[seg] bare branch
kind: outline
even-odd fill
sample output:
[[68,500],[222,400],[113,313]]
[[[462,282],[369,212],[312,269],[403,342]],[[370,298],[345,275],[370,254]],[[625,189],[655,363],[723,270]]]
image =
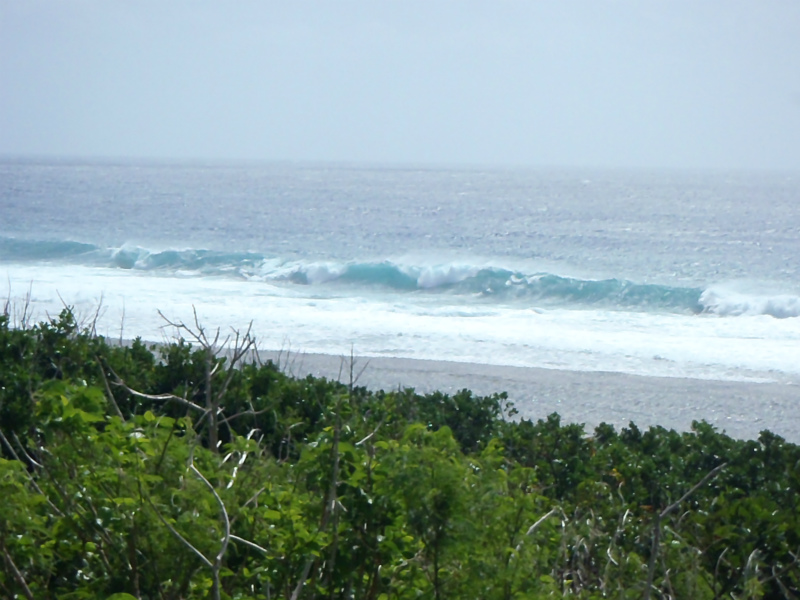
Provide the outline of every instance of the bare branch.
[[172,394],[165,394],[153,395],[140,392],[131,388],[109,367],[110,370],[115,379],[114,385],[121,387],[129,393],[134,396],[149,400],[158,401],[164,401],[173,400],[202,412],[207,412],[205,409],[183,397]]
[[242,507],[243,508],[247,506],[252,502],[256,501],[258,497],[259,496],[267,489],[265,488],[261,488],[261,489],[257,491],[254,495],[243,504]]
[[173,400],[202,412],[208,412],[204,408],[182,397],[172,394],[168,394],[152,395],[139,392],[128,387],[128,385],[117,383],[132,395],[145,399],[157,401],[168,400]]
[[24,577],[13,561],[4,544],[2,546],[4,559],[14,576],[14,578],[22,589],[25,597],[31,600],[35,600],[33,595]]
[[[196,342],[205,347],[207,344],[207,340],[205,340],[205,335],[201,327],[199,334],[181,322],[172,321],[165,316],[161,310],[157,310],[159,316],[164,320],[166,324],[178,330],[184,331]],[[197,319],[196,312],[193,306],[195,317]]]
[[123,343],[124,338],[123,334],[124,330],[124,325],[126,313],[125,310],[125,300],[123,296],[122,303],[122,312],[120,322],[119,343],[120,347]]
[[[557,507],[554,507],[544,515],[537,520],[533,525],[531,525],[525,534],[525,537],[529,536],[535,532],[539,527],[542,523],[555,514],[561,510]],[[523,544],[523,540],[521,540],[514,550],[518,553]]]
[[15,459],[21,463],[23,462],[19,457],[14,449],[8,440],[3,433],[2,429],[0,429],[0,439],[8,449],[11,454]]
[[269,411],[270,409],[266,408],[257,411],[251,408],[251,409],[237,413],[229,417],[223,417],[220,422],[227,424],[231,421],[240,417],[245,416],[257,416]]
[[368,359],[356,374],[355,369],[359,361],[357,357],[355,356],[353,347],[351,344],[351,352],[348,360],[341,356],[338,380],[341,381],[341,376],[345,365],[345,361],[347,360],[348,372],[349,379],[348,386],[351,396],[354,388],[361,377],[366,370],[370,363]]
[[220,507],[224,522],[224,535],[220,549],[215,558],[213,566],[211,566],[213,577],[213,593],[215,600],[219,600],[220,596],[220,572],[223,559],[228,547],[231,537],[229,516],[224,503],[212,485],[195,466],[192,461],[189,467],[192,472],[206,485],[213,495]]
[[25,455],[30,464],[38,468],[43,468],[41,464],[40,464],[35,460],[31,456],[25,448],[25,447],[20,440],[16,432],[13,432],[14,439],[22,453]]
[[358,446],[364,443],[373,437],[384,423],[382,420],[372,432],[362,439],[355,443],[355,446]]
[[718,474],[722,470],[727,467],[728,463],[722,463],[709,472],[677,501],[670,505],[661,512],[659,516],[663,518],[678,507],[698,489],[704,485]]
[[545,520],[560,510],[556,506],[547,513],[539,519],[527,530],[526,535],[527,536],[531,535]]
[[717,598],[716,584],[717,586],[719,568],[722,560],[724,556],[730,548],[726,546],[719,556],[716,562],[714,573],[713,588],[714,598]]
[[29,329],[29,320],[33,318],[31,309],[32,299],[32,287],[33,283],[31,280],[27,292],[17,301],[12,300],[12,290],[10,276],[7,276],[8,293],[3,308],[3,315],[9,319],[9,325],[24,330]]
[[783,569],[778,570],[776,566],[772,565],[772,576],[762,580],[761,584],[767,583],[774,580],[778,582],[781,586],[779,578],[784,574],[794,569],[794,567],[800,563],[800,557],[791,552],[788,553],[795,559],[790,563],[782,568]]
[[[50,499],[39,486],[36,480],[27,468],[23,470],[30,483],[37,493],[44,497],[49,506],[60,516],[65,515]],[[0,439],[10,452],[15,459],[22,464],[24,463],[9,442],[3,433],[2,429],[0,429]],[[32,459],[26,451],[25,455],[31,462],[31,464],[42,469],[42,465]],[[14,434],[18,444],[23,447],[15,433]]]
[[309,573],[314,561],[312,560],[307,560],[307,562],[305,563],[303,571],[297,585],[294,590],[291,596],[290,600],[298,600],[307,579],[308,579]]
[[200,479],[204,482],[215,498],[220,507],[223,516],[225,527],[225,531],[222,546],[216,557],[217,569],[217,573],[218,575],[219,565],[227,549],[230,539],[230,522],[226,508],[222,500],[212,485],[192,463],[189,468]]
[[353,386],[358,383],[358,382],[363,374],[369,366],[370,364],[370,360],[367,360],[363,366],[358,372],[352,382]]
[[268,554],[268,551],[264,548],[252,542],[235,535],[231,533],[230,538],[232,541],[239,542],[259,551],[264,554]]
[[10,318],[11,294],[11,288],[10,273],[7,273],[7,279],[8,293],[6,299],[4,303],[3,312],[3,316]]
[[104,295],[105,294],[101,293],[94,316],[88,322],[89,324],[82,328],[88,330],[91,337],[97,336],[97,323],[100,318],[103,308]]
[[[203,418],[208,417],[209,448],[217,453],[219,444],[219,425],[224,424],[230,429],[231,418],[220,417],[223,412],[221,405],[229,387],[236,375],[236,367],[255,345],[255,339],[252,334],[252,320],[244,333],[235,329],[220,343],[221,333],[219,327],[215,331],[213,339],[209,339],[209,335],[201,323],[195,305],[193,308],[194,327],[187,326],[184,322],[170,320],[161,311],[157,312],[167,324],[186,334],[191,339],[198,343],[204,352],[205,372],[204,390],[205,394],[205,405]],[[221,353],[229,347],[227,370],[223,366],[223,361],[219,359]],[[213,381],[224,373],[223,382],[217,386],[212,385]]]
[[164,518],[155,506],[151,499],[147,498],[149,504],[163,524],[169,529],[178,540],[199,557],[204,564],[213,570],[214,566],[204,555],[187,540]]
[[124,417],[116,401],[106,376],[104,366],[99,356],[95,356],[96,360],[97,360],[102,379],[111,404],[117,416],[121,418],[124,422]]

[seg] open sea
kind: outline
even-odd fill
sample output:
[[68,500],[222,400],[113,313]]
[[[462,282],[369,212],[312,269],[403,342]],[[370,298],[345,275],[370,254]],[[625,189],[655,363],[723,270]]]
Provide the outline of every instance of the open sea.
[[159,314],[190,323],[194,306],[204,326],[245,329],[251,321],[261,348],[299,352],[426,359],[582,371],[606,371],[651,376],[800,384],[800,173],[378,167],[324,164],[219,164],[5,159],[0,160],[0,286],[16,315],[29,291],[34,318],[56,315],[66,303],[83,318],[92,319],[99,308],[97,331],[112,338],[168,339],[174,334]]

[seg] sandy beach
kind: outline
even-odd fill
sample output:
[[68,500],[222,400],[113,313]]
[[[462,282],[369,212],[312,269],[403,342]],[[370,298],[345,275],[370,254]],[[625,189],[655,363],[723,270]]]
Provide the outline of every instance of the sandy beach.
[[[357,384],[373,389],[396,389],[400,387],[412,387],[422,394],[436,390],[451,393],[466,388],[480,395],[506,391],[522,417],[538,419],[557,411],[565,422],[585,423],[588,433],[601,422],[612,424],[618,429],[632,421],[641,428],[657,425],[682,431],[690,429],[694,420],[705,420],[734,438],[755,439],[762,430],[769,430],[794,443],[800,443],[800,385],[636,376],[609,372],[585,372],[396,358],[356,357],[354,372],[358,377]],[[350,357],[315,354],[292,354],[262,351],[262,359],[271,359],[295,376],[315,375],[349,382]]]

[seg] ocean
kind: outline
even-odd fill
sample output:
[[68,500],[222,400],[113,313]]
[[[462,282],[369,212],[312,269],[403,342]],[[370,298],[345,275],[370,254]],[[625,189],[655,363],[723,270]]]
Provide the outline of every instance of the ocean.
[[261,348],[288,352],[430,360],[719,381],[800,383],[800,173],[429,167],[275,163],[230,164],[12,159],[0,159],[0,273],[13,313],[30,291],[30,308],[37,319],[55,315],[67,304],[83,319],[97,319],[97,331],[111,338],[171,339],[175,332],[163,319],[193,323],[193,308],[206,328],[245,329],[251,323]]

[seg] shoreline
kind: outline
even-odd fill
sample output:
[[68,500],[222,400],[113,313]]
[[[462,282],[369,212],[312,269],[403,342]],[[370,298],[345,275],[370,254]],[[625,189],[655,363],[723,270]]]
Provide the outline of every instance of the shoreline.
[[[520,417],[537,420],[557,411],[563,422],[584,423],[587,435],[603,421],[619,430],[632,422],[644,430],[654,425],[681,431],[689,431],[693,420],[704,420],[731,437],[756,440],[762,430],[768,430],[794,443],[800,443],[800,384],[766,383],[643,376],[612,372],[571,371],[533,367],[520,367],[402,358],[354,356],[355,384],[372,389],[414,388],[419,393],[442,392],[452,394],[466,388],[479,395],[507,392]],[[272,360],[286,372],[297,377],[311,375],[349,382],[350,356],[259,350],[261,360]]]

